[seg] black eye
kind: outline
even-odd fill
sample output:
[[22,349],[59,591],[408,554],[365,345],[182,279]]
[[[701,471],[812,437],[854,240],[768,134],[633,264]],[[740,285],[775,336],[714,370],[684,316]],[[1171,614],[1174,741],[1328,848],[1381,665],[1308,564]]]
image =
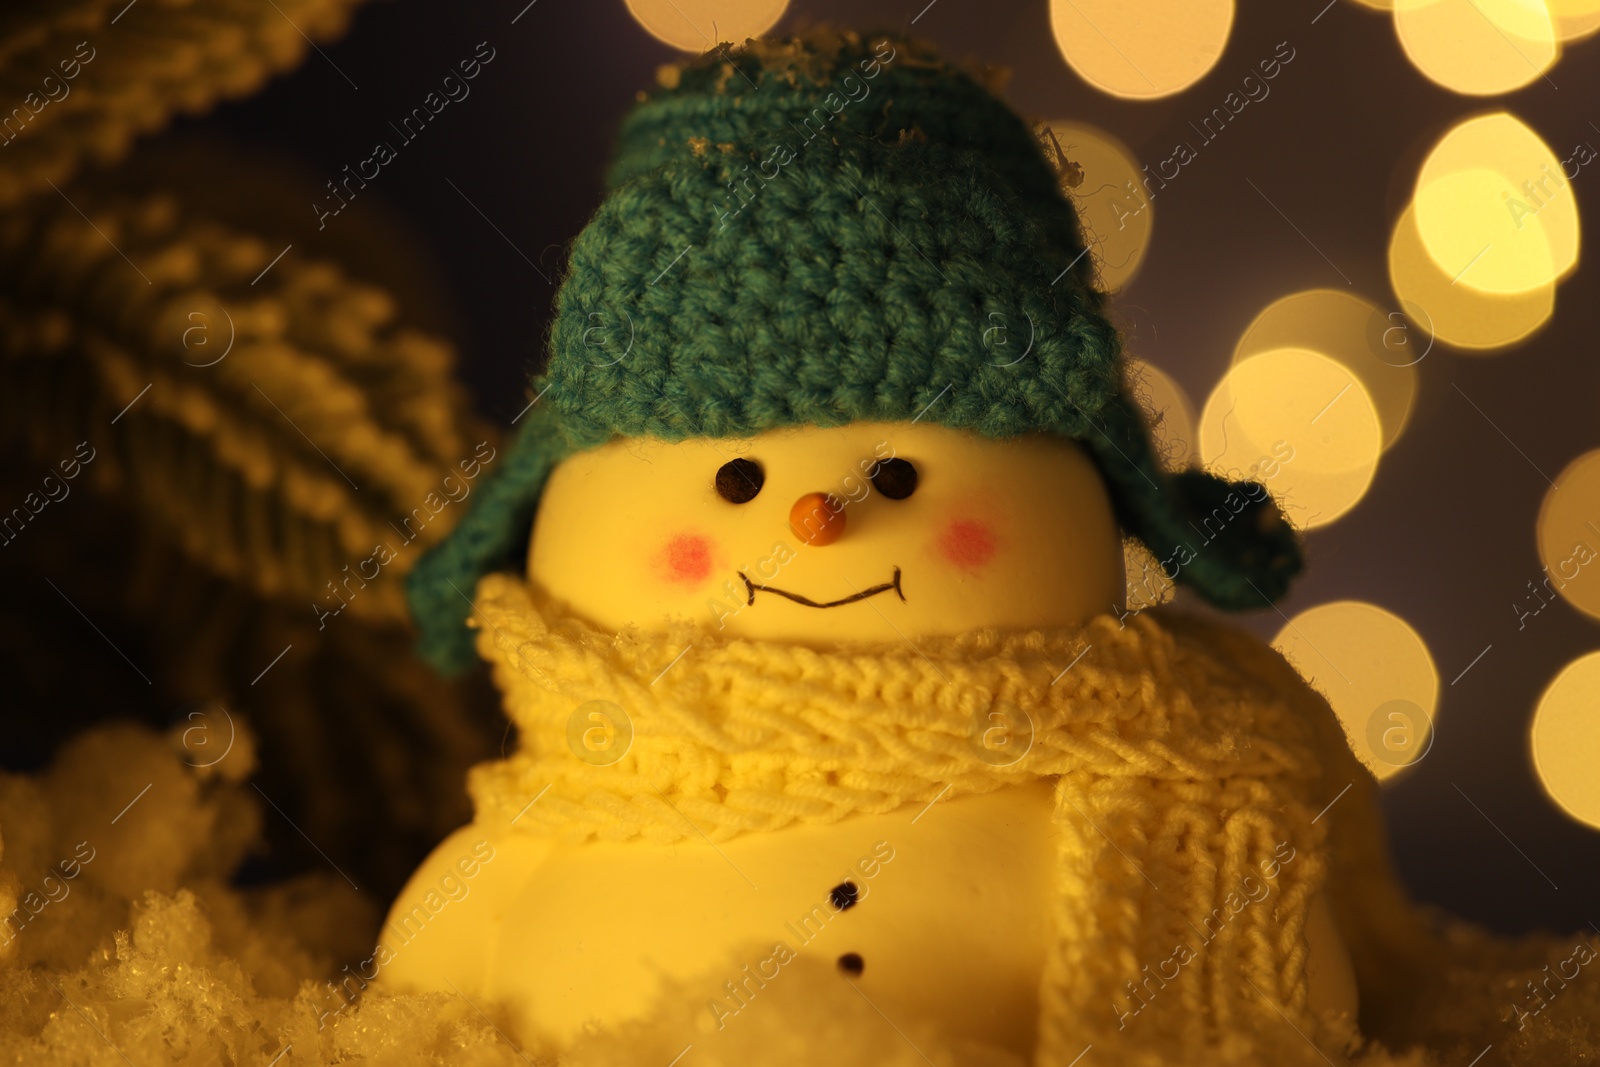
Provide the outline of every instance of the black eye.
[[918,480],[917,469],[909,462],[899,458],[890,458],[877,464],[871,475],[874,488],[883,495],[891,499],[905,499],[915,491]]
[[718,494],[727,501],[737,504],[746,503],[757,496],[764,483],[763,469],[758,463],[744,458],[738,458],[722,465],[716,472],[715,487]]

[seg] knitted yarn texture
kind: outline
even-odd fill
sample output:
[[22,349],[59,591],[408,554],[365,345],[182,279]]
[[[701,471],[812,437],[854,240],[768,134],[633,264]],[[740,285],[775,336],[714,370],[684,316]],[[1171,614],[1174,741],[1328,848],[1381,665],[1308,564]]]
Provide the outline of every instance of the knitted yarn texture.
[[[573,244],[550,338],[548,366],[530,384],[537,401],[521,420],[506,461],[455,533],[414,570],[407,587],[427,658],[449,669],[472,660],[463,592],[488,571],[518,566],[544,480],[561,458],[616,437],[745,438],[786,426],[922,420],[998,439],[1037,430],[1082,442],[1106,483],[1120,525],[1209,601],[1232,610],[1260,606],[1283,593],[1302,560],[1296,536],[1269,497],[1248,483],[1196,470],[1166,472],[1129,384],[1121,337],[1109,318],[1077,215],[1029,126],[984,86],[919,43],[893,34],[824,33],[782,40],[755,40],[664,70],[659,92],[644,98],[624,123],[608,196]],[[997,327],[1016,335],[1016,345],[996,348]],[[1196,536],[1209,521],[1218,535]]]
[[[692,632],[690,626],[606,634],[547,601],[517,575],[495,574],[478,587],[479,649],[491,664],[521,741],[515,755],[474,768],[469,782],[481,822],[573,840],[711,841],[989,791],[1043,777],[1055,779],[1057,841],[1054,937],[1042,985],[1041,1063],[1067,1063],[1088,1041],[1222,1044],[1241,1029],[1282,1026],[1281,1010],[1309,1033],[1321,1026],[1307,1008],[1304,931],[1309,900],[1327,874],[1326,836],[1317,731],[1278,693],[1233,665],[1202,623],[1167,623],[1158,608],[1120,624],[1110,615],[1071,630],[998,631],[829,650]],[[1115,1005],[1134,1006],[1124,985],[1203,931],[1211,937],[1159,1017],[1124,1032]],[[568,733],[575,708],[607,700],[631,730],[631,743],[616,761],[600,767],[575,755]],[[983,732],[997,711],[1019,724],[1005,763],[983,745]],[[1242,896],[1270,884],[1270,904],[1239,906]]]

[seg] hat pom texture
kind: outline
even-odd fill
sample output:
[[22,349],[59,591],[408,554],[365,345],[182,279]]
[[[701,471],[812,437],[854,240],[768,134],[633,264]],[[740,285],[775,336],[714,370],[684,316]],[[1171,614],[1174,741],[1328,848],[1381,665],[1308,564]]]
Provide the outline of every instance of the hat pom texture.
[[424,656],[445,671],[472,663],[471,634],[463,627],[476,579],[489,571],[518,564],[544,480],[561,457],[616,437],[747,437],[777,427],[923,419],[992,437],[1047,431],[1077,439],[1093,457],[1108,487],[1120,525],[1147,546],[1173,577],[1221,608],[1267,607],[1303,564],[1298,539],[1261,486],[1191,470],[1174,475],[1162,469],[1145,416],[1130,391],[1120,336],[1106,316],[1078,218],[1030,127],[972,76],[904,36],[826,31],[718,49],[661,73],[662,88],[626,117],[603,203],[574,243],[558,297],[547,368],[531,382],[541,399],[519,432],[506,463],[457,529],[412,570],[408,590]]

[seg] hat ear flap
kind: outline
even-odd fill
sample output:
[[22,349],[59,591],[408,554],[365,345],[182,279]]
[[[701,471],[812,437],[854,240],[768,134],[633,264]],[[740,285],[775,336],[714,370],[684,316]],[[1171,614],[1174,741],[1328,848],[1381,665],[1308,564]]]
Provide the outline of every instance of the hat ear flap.
[[1229,479],[1196,468],[1171,473],[1163,469],[1152,447],[1153,439],[1138,405],[1125,392],[1103,410],[1091,433],[1079,437],[1091,450],[1110,489],[1118,519],[1125,532],[1143,542],[1172,580],[1195,590],[1204,600],[1225,611],[1267,608],[1283,596],[1305,563],[1301,539],[1261,482]]
[[1233,481],[1199,470],[1186,470],[1175,476],[1174,506],[1188,513],[1185,522],[1194,531],[1192,557],[1177,576],[1215,606],[1232,611],[1267,608],[1285,595],[1294,576],[1304,567],[1304,555],[1300,538],[1262,483],[1248,480]]
[[484,472],[475,494],[470,498],[465,516],[442,542],[429,549],[407,576],[406,587],[411,616],[419,632],[416,649],[424,660],[445,675],[456,675],[476,661],[473,633],[465,624],[473,609],[472,599],[478,579],[496,570],[520,569],[540,494],[552,468],[573,449],[552,409],[543,407],[531,413],[514,438],[501,465]]

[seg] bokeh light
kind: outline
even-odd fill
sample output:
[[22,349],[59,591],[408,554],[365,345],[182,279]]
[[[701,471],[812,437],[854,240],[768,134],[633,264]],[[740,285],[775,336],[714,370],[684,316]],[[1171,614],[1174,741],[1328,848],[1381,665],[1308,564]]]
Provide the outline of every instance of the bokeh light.
[[1078,169],[1073,177],[1080,180],[1067,190],[1078,210],[1097,268],[1102,289],[1119,291],[1132,280],[1144,258],[1154,224],[1154,199],[1146,195],[1141,167],[1126,146],[1112,136],[1091,126],[1065,122],[1050,122],[1047,127],[1068,160]]
[[1452,91],[1470,95],[1493,95],[1512,91],[1540,77],[1560,56],[1558,41],[1550,10],[1542,0],[1394,0],[1393,17],[1398,38],[1409,59],[1427,78]]
[[1418,633],[1400,617],[1374,604],[1348,600],[1322,604],[1299,613],[1284,626],[1271,643],[1307,681],[1325,695],[1346,731],[1353,751],[1379,780],[1389,778],[1425,755],[1432,742],[1432,725],[1439,692],[1439,677],[1430,651]]
[[1547,794],[1569,816],[1592,827],[1600,828],[1600,775],[1594,770],[1600,762],[1600,722],[1594,711],[1600,704],[1600,651],[1576,659],[1561,670],[1539,698],[1529,733],[1535,770]]
[[1486,292],[1512,294],[1528,292],[1550,285],[1574,267],[1578,257],[1579,223],[1577,207],[1561,161],[1535,132],[1508,113],[1500,112],[1471,118],[1456,125],[1433,147],[1419,172],[1413,200],[1416,224],[1424,246],[1439,268],[1459,285]]
[[1234,0],[1142,0],[1136,4],[1123,0],[1051,0],[1051,21],[1058,49],[1072,69],[1096,88],[1115,96],[1140,99],[1164,97],[1184,90],[1209,72],[1223,52],[1234,20]]
[[[1593,34],[1600,26],[1600,0],[1545,0],[1545,6],[1552,17],[1555,36],[1563,42],[1572,42]],[[1374,11],[1388,13],[1393,11],[1397,0],[1353,0],[1357,4]]]
[[1202,463],[1214,473],[1262,481],[1297,528],[1306,529],[1329,524],[1356,505],[1372,482],[1383,443],[1379,415],[1366,389],[1349,369],[1325,356],[1304,349],[1282,348],[1257,354],[1234,365],[1208,398],[1200,419],[1199,440]]
[[[1428,254],[1416,226],[1414,208],[1408,205],[1395,225],[1387,255],[1390,281],[1401,311],[1423,333],[1468,352],[1488,353],[1523,341],[1550,319],[1554,309],[1554,284],[1548,284],[1520,294],[1487,293],[1453,283]],[[1418,359],[1427,353],[1426,341],[1414,340]]]
[[1522,609],[1531,612],[1542,610],[1541,605],[1559,595],[1583,613],[1600,620],[1600,448],[1581,455],[1562,472],[1542,502],[1537,522],[1537,546],[1546,573],[1527,590]]
[[1265,308],[1245,331],[1234,351],[1234,363],[1273,349],[1299,348],[1317,352],[1343,365],[1359,378],[1376,407],[1383,433],[1382,446],[1386,449],[1400,437],[1412,410],[1417,390],[1416,349],[1398,313],[1386,313],[1372,303],[1345,291],[1315,289],[1289,294]]
[[703,52],[722,42],[742,43],[746,38],[763,34],[777,22],[788,6],[788,0],[625,0],[629,11],[644,29],[658,39],[676,48],[692,52]]
[[1129,379],[1135,395],[1148,417],[1165,469],[1175,471],[1188,466],[1197,458],[1194,409],[1186,394],[1178,383],[1163,371],[1140,359],[1131,358]]
[[1563,42],[1572,42],[1593,34],[1600,26],[1600,0],[1547,0],[1547,5],[1553,17],[1557,35]]

